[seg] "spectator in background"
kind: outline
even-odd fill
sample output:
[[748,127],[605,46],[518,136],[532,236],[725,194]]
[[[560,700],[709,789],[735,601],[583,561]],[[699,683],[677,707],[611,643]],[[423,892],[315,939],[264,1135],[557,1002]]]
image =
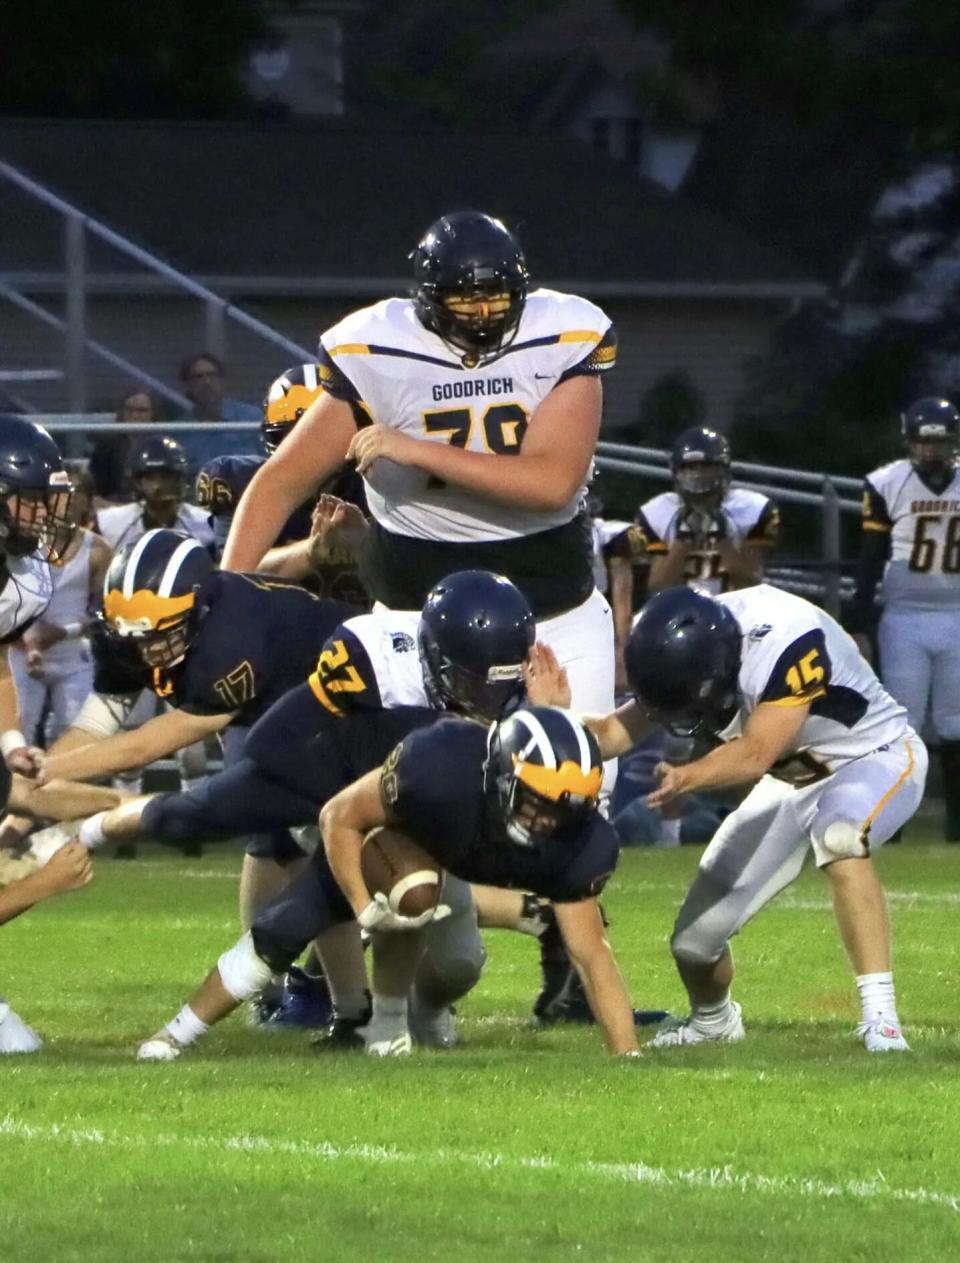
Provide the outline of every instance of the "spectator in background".
[[[142,436],[126,434],[102,435],[96,441],[89,459],[89,469],[93,479],[93,492],[99,499],[116,502],[129,499],[131,490],[127,475],[127,467],[131,450],[136,446]],[[157,423],[162,419],[158,403],[151,394],[139,387],[134,387],[126,392],[121,398],[116,411],[116,422],[138,423]]]
[[[181,363],[179,375],[184,392],[191,401],[192,407],[181,419],[209,422],[261,422],[263,414],[261,407],[225,397],[225,369],[222,361],[210,352],[200,352],[189,357]],[[194,472],[215,457],[226,453],[260,455],[259,434],[255,431],[228,430],[225,425],[222,430],[207,429],[194,435],[182,434],[182,441]]]
[[762,493],[742,488],[731,488],[731,457],[728,439],[708,427],[691,427],[679,436],[670,454],[675,489],[658,495],[641,506],[637,516],[652,561],[648,585],[650,593],[685,584],[712,595],[757,584],[762,580],[765,558],[779,537],[779,513],[776,504]]

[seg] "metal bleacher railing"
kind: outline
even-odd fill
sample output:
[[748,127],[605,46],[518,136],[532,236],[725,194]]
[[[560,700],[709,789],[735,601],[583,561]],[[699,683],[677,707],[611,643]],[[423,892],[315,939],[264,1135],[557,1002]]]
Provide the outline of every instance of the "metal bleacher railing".
[[115,350],[87,335],[87,295],[86,234],[92,235],[165,280],[170,285],[203,301],[206,313],[206,346],[213,351],[222,350],[224,321],[233,321],[262,339],[289,352],[297,362],[309,362],[314,354],[175,268],[52,192],[10,163],[0,160],[0,178],[60,215],[63,221],[63,273],[66,283],[65,318],[59,317],[0,277],[0,296],[34,319],[64,334],[64,373],[68,406],[76,414],[84,411],[86,404],[85,356],[87,352],[121,370],[130,378],[184,411],[191,406],[186,397]]
[[[773,497],[778,502],[806,506],[820,511],[821,555],[818,561],[771,566],[767,573],[770,580],[787,589],[820,601],[833,616],[838,616],[842,599],[850,596],[852,581],[842,575],[841,514],[859,514],[861,509],[860,495],[862,484],[859,479],[811,471],[735,461],[732,465],[736,486],[748,487]],[[597,467],[665,481],[673,481],[669,466],[669,452],[653,448],[635,447],[601,440],[597,446]]]

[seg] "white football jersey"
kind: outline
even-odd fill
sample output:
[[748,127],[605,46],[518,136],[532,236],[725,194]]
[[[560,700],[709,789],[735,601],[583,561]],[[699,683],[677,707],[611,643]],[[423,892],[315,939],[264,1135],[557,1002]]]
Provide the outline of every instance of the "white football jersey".
[[[726,492],[720,507],[727,538],[737,546],[745,541],[759,547],[771,547],[776,543],[779,531],[779,512],[774,502],[764,494],[744,488],[731,488]],[[673,490],[660,494],[643,504],[637,514],[637,521],[646,536],[648,554],[654,555],[666,553],[676,538],[677,526],[683,507],[683,501],[677,492]],[[728,583],[727,576],[720,563],[719,555],[708,539],[706,548],[691,552],[687,560],[686,584],[713,596],[726,590]]]
[[340,714],[363,709],[385,709],[402,706],[430,706],[424,685],[417,642],[419,611],[382,610],[348,619],[331,636],[309,681],[313,693],[328,710]]
[[960,606],[960,469],[942,493],[935,493],[920,477],[909,460],[901,458],[874,471],[866,477],[863,498],[863,530],[886,533],[890,539],[890,551],[882,583],[882,599],[887,608],[938,609]]
[[[144,522],[142,505],[134,503],[101,508],[96,514],[96,529],[106,540],[113,550],[117,550],[139,540],[150,528]],[[204,547],[213,548],[214,534],[207,510],[192,504],[185,503],[180,506],[171,529],[185,533],[198,540]]]
[[764,583],[722,595],[717,599],[733,613],[744,635],[738,686],[742,705],[731,725],[720,735],[724,741],[739,736],[747,719],[762,701],[787,706],[812,702],[811,710],[801,729],[795,748],[780,760],[771,773],[794,784],[810,783],[885,745],[900,739],[910,732],[906,711],[888,694],[850,636],[826,612],[802,598]]
[[49,563],[34,553],[23,557],[7,556],[6,565],[8,577],[0,593],[0,641],[12,640],[30,623],[41,616],[46,610],[51,600],[53,592],[52,568]]
[[[463,355],[421,324],[412,299],[391,298],[352,313],[321,336],[320,379],[328,392],[362,410],[376,422],[392,426],[418,439],[446,443],[481,453],[509,454],[519,452],[529,420],[538,406],[558,383],[579,373],[599,374],[614,365],[617,345],[610,319],[600,308],[580,297],[540,288],[528,295],[514,340],[497,359],[473,368],[465,365]],[[442,482],[419,470],[380,459],[367,476],[368,509],[379,524],[394,534],[454,543],[510,539],[559,526],[571,521],[579,511],[584,489],[577,489],[566,505],[554,511],[535,511],[498,503]]]

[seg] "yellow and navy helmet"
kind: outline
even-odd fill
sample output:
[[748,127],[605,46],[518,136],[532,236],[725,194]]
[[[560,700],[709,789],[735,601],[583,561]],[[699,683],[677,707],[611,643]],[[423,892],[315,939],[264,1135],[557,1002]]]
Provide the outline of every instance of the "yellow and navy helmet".
[[[503,352],[516,335],[528,291],[529,277],[520,243],[499,219],[473,209],[442,215],[427,230],[412,255],[414,267],[416,315],[423,325],[457,351],[464,352],[464,364],[471,366],[487,362]],[[458,311],[464,303],[479,310]]]
[[197,598],[199,589],[215,568],[210,554],[196,538],[168,529],[154,529],[116,554],[108,570],[104,586],[104,616],[113,634],[132,639],[146,665],[161,668],[173,666],[183,657],[197,627]]
[[598,805],[603,773],[600,751],[594,736],[564,709],[532,705],[516,712],[490,728],[484,772],[484,786],[503,822],[508,838],[517,845],[530,848],[560,832],[568,831],[585,822]]
[[261,436],[263,445],[268,454],[272,454],[300,419],[306,410],[321,394],[318,364],[304,364],[289,368],[272,383],[263,402],[264,414],[261,426]]

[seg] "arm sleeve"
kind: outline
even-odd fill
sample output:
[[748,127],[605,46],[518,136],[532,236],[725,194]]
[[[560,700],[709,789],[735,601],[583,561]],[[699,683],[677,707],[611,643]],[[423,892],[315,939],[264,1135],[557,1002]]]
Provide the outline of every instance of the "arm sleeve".
[[311,690],[324,708],[336,715],[343,715],[363,710],[382,710],[382,702],[375,670],[367,652],[360,640],[347,628],[341,625],[331,635],[324,644],[315,669],[308,679]]
[[745,541],[754,546],[771,548],[778,543],[780,531],[780,515],[778,507],[772,500],[768,500],[761,512],[756,522],[747,532],[745,536]]
[[650,524],[642,508],[637,512],[636,523],[644,538],[646,552],[651,554],[664,553],[668,552],[668,546]]
[[353,404],[361,402],[361,395],[359,390],[346,374],[337,362],[337,347],[328,350],[321,339],[318,352],[318,378],[323,389],[335,398]]
[[864,483],[862,503],[862,529],[861,548],[855,576],[855,590],[849,622],[850,631],[872,636],[877,620],[876,591],[889,555],[892,524],[884,498],[868,479]]
[[561,382],[580,375],[598,376],[612,369],[615,365],[617,352],[617,336],[614,326],[610,324],[600,339],[584,357],[563,372],[560,377]]
[[603,549],[606,557],[626,560],[634,564],[639,563],[644,557],[647,551],[647,540],[643,528],[637,523],[631,525],[610,540]]
[[759,702],[786,706],[807,704],[825,695],[831,679],[832,666],[822,629],[814,628],[796,637],[779,655],[760,695]]

